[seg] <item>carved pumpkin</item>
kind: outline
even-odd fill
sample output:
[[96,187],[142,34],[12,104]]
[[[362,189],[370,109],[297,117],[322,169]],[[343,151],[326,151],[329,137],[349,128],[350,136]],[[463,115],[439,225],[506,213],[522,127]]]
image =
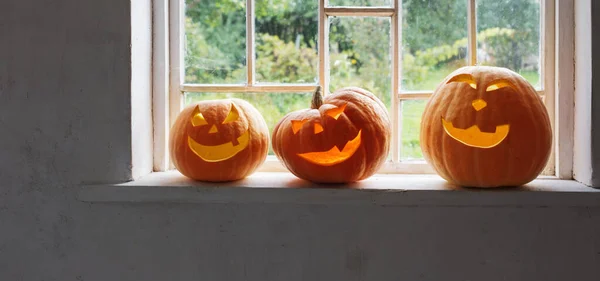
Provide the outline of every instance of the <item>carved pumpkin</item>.
[[440,84],[427,104],[422,117],[420,141],[424,157],[442,177],[451,182],[462,186],[481,187],[517,186],[532,181],[544,168],[549,157],[552,143],[552,133],[549,119],[545,106],[533,87],[522,76],[505,68],[477,66],[461,68],[453,72]]
[[178,116],[172,128],[169,142],[171,158],[176,168],[184,175],[196,180],[216,182],[238,180],[251,174],[264,162],[268,149],[268,129],[265,121],[257,109],[247,102],[239,99],[227,99],[225,100],[217,100],[203,101],[187,106]]
[[352,182],[364,179],[374,174],[386,160],[388,154],[390,141],[390,121],[384,104],[373,94],[363,89],[353,87],[341,89],[323,98],[319,86],[314,95],[311,108],[297,111],[288,114],[276,125],[272,134],[273,149],[276,155],[291,172],[300,178],[315,182],[330,183],[341,183]]

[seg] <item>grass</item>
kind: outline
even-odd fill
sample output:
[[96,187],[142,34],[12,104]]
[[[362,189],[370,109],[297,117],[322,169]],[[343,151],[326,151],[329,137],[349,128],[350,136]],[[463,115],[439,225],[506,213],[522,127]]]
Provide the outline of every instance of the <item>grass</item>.
[[426,104],[426,100],[408,100],[401,103],[401,118],[402,124],[401,141],[402,145],[400,149],[401,160],[422,159],[422,155],[419,143],[420,126],[421,116],[424,110]]

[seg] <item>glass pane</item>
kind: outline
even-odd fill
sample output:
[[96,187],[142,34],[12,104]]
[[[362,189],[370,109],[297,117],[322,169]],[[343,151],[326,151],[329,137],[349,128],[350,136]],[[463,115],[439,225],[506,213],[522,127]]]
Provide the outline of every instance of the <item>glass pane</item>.
[[402,161],[421,159],[423,158],[420,146],[420,127],[421,119],[427,100],[406,100],[401,102],[401,116],[402,124],[400,156]]
[[246,79],[246,43],[245,0],[223,0],[215,1],[193,0],[186,0],[185,37],[185,47],[184,58],[186,83],[203,83],[207,84],[222,83],[244,83]]
[[467,0],[427,0],[417,1],[403,0],[402,55],[402,90],[434,90],[441,81],[450,73],[456,69],[466,65],[468,40],[467,21]]
[[[194,102],[205,100],[223,99],[230,98],[239,98],[247,101],[259,110],[261,113],[267,124],[270,132],[271,133],[276,123],[288,113],[301,109],[309,108],[312,97],[312,93],[185,93],[185,105],[188,105]],[[273,154],[272,148],[269,146],[269,155]]]
[[390,47],[390,18],[364,17],[342,17],[340,18],[330,18],[330,39],[329,43],[330,57],[330,92],[343,87],[354,86],[366,89],[378,96],[387,106],[389,111],[391,107],[391,70]]
[[390,7],[392,2],[392,0],[329,0],[329,6],[385,6]]
[[540,0],[479,0],[477,8],[478,49],[477,51],[478,63],[482,65],[490,65],[506,67],[521,74],[535,87],[539,89],[540,65]]
[[318,26],[318,0],[256,0],[255,12],[256,16],[256,81],[270,83],[316,83],[318,70],[317,38]]

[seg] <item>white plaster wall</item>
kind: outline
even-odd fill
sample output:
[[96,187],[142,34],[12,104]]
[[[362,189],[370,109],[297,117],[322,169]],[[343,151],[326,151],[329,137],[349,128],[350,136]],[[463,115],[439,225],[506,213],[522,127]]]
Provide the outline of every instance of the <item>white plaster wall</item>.
[[600,2],[588,0],[579,0],[575,2],[575,36],[576,40],[575,49],[575,115],[574,134],[575,138],[574,153],[574,179],[591,186],[600,187],[600,86],[600,81],[597,77],[600,72],[600,32],[600,18],[596,16],[595,11],[600,11]]
[[153,118],[152,113],[152,24],[152,5],[151,0],[131,0],[131,92],[132,116],[131,120],[132,140],[132,167],[131,178],[136,179],[153,171],[153,137],[152,122]]
[[600,18],[598,14],[600,11],[600,1],[593,1],[591,11],[593,16],[591,20],[592,26],[592,62],[591,71],[593,76],[592,81],[592,134],[593,140],[591,154],[594,172],[590,184],[597,187],[600,187]]
[[593,181],[593,173],[592,158],[590,152],[593,143],[592,130],[593,126],[592,119],[592,98],[590,94],[592,91],[592,22],[592,14],[589,8],[592,4],[592,0],[575,1],[575,38],[576,42],[575,47],[575,95],[574,99],[576,108],[574,130],[575,141],[574,150],[574,178],[586,184],[591,185]]
[[130,1],[112,0],[6,0],[0,2],[0,280],[91,281],[140,280],[255,280],[259,281],[329,280],[445,280],[521,280],[534,281],[573,280],[600,281],[600,208],[428,207],[345,206],[261,204],[90,204],[77,201],[75,197],[79,182],[123,181],[132,177],[131,103],[132,99]]

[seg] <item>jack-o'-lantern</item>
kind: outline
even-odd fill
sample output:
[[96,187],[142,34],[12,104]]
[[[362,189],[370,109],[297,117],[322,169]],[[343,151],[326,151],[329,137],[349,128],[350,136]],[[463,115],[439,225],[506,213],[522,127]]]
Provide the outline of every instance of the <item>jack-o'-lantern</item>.
[[276,125],[272,134],[273,149],[276,155],[291,172],[300,178],[315,182],[328,183],[341,183],[352,182],[364,179],[375,173],[385,161],[388,154],[390,141],[390,122],[387,111],[383,103],[373,94],[363,89],[352,87],[341,89],[323,98],[319,86],[313,97],[311,108],[297,111],[288,114]]
[[420,141],[424,157],[443,178],[458,185],[473,187],[482,187],[519,186],[531,181],[543,170],[549,157],[552,143],[552,132],[549,118],[542,100],[530,83],[518,74],[505,68],[481,66],[462,67],[450,74],[437,88],[427,104],[422,117]]
[[265,160],[268,149],[268,129],[265,121],[257,109],[247,102],[240,99],[228,99],[204,101],[189,105],[179,114],[171,130],[169,147],[171,158],[176,168],[184,175],[196,180],[217,182],[237,180],[245,177],[254,172]]

